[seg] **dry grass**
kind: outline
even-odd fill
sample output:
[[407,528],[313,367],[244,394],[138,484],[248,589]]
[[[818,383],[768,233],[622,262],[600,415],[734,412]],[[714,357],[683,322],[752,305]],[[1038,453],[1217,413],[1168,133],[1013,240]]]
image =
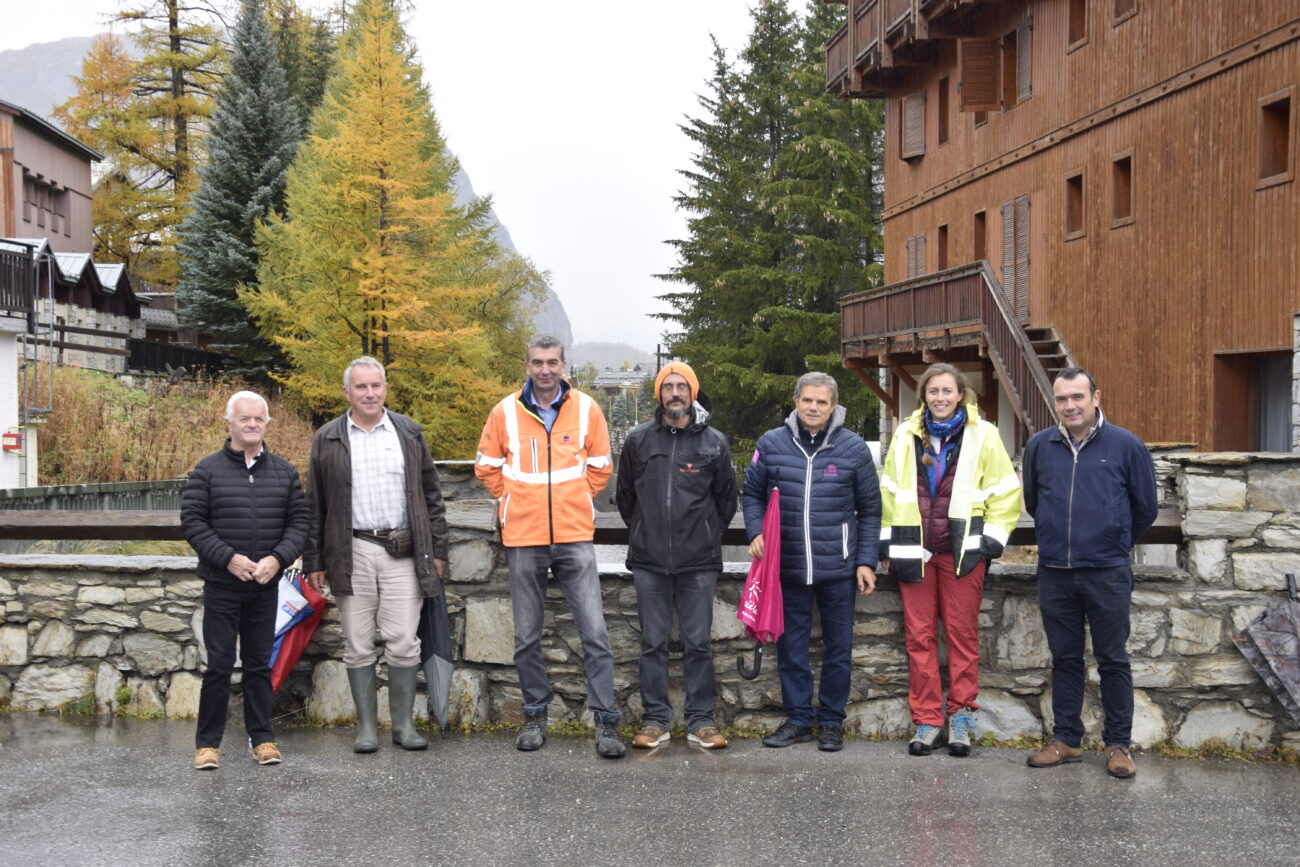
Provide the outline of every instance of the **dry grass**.
[[[76,368],[57,368],[54,377],[53,413],[39,431],[40,485],[143,481],[166,479],[186,475],[199,459],[217,450],[228,435],[223,418],[228,396],[248,385],[236,378],[185,382],[150,381],[139,387],[127,385],[110,375]],[[313,429],[309,421],[297,415],[275,395],[269,395],[272,422],[266,439],[270,448],[305,471]]]

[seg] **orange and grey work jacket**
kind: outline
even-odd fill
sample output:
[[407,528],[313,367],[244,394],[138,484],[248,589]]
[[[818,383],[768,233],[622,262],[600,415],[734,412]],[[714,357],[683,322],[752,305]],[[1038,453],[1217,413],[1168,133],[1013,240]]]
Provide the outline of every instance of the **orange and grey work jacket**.
[[597,401],[563,382],[557,417],[548,431],[535,407],[526,402],[523,389],[506,397],[492,408],[479,441],[475,472],[491,495],[497,498],[504,546],[518,547],[592,541],[594,537],[594,497],[606,487],[612,475],[611,447],[606,421]]

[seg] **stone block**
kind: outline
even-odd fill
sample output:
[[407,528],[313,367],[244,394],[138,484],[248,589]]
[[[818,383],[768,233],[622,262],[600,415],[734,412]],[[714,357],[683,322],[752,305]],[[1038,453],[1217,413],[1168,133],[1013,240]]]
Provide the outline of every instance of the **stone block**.
[[328,724],[350,723],[355,721],[355,710],[345,668],[341,662],[334,660],[327,660],[316,665],[313,671],[311,694],[306,703],[305,710],[310,720]]
[[189,626],[185,621],[168,614],[151,610],[146,610],[141,612],[139,616],[140,624],[143,628],[153,632],[174,633],[186,630]]
[[170,679],[166,698],[165,711],[166,716],[171,719],[190,719],[198,716],[199,699],[202,681],[200,677],[189,672],[182,671],[173,674]]
[[1164,653],[1165,639],[1164,628],[1166,624],[1167,616],[1164,610],[1160,609],[1134,607],[1131,613],[1131,632],[1127,647],[1131,654],[1143,654],[1153,657],[1159,657]]
[[1199,658],[1193,661],[1182,663],[1188,685],[1194,687],[1237,686],[1250,685],[1260,686],[1261,682],[1258,675],[1245,658],[1234,652],[1234,655]]
[[902,629],[901,619],[877,617],[855,623],[853,632],[855,636],[887,636],[900,634]]
[[1004,601],[1001,631],[998,635],[996,647],[997,667],[1005,669],[1041,668],[1050,666],[1051,659],[1037,604],[1033,599],[1008,596]]
[[200,579],[186,579],[188,580],[175,581],[167,583],[165,587],[165,593],[168,595],[178,596],[186,598],[197,599],[202,597],[203,593],[203,581]]
[[4,705],[10,699],[12,692],[12,683],[7,676],[0,674],[0,705]]
[[37,664],[28,666],[20,675],[12,690],[11,697],[11,706],[16,709],[35,710],[56,709],[69,702],[76,702],[94,694],[95,672],[88,667],[80,665],[56,666]]
[[911,733],[911,715],[907,700],[903,698],[882,698],[854,703],[846,706],[845,731],[850,733],[870,736],[895,737]]
[[148,602],[163,598],[165,592],[161,586],[156,587],[129,587],[125,589],[125,601],[129,604],[136,604],[144,602]]
[[717,641],[741,638],[746,635],[745,627],[737,617],[738,609],[736,605],[715,597],[713,601],[713,616],[711,628],[711,640]]
[[1175,653],[1186,655],[1199,655],[1213,652],[1218,649],[1222,640],[1222,620],[1218,617],[1184,609],[1175,608],[1170,610],[1170,631],[1172,647]]
[[1285,585],[1283,576],[1287,573],[1300,573],[1300,553],[1263,553],[1239,552],[1232,554],[1234,583],[1237,588],[1245,590],[1283,590]]
[[446,516],[449,527],[493,533],[498,529],[498,508],[495,500],[488,499],[453,500],[446,503]]
[[1147,747],[1168,739],[1170,735],[1169,724],[1161,707],[1149,698],[1145,691],[1134,689],[1134,713],[1131,732],[1131,740],[1136,746]]
[[25,595],[61,599],[72,599],[76,590],[75,584],[47,580],[33,579],[23,583],[22,591]]
[[1231,608],[1232,626],[1234,633],[1239,633],[1252,623],[1267,610],[1267,605],[1242,605]]
[[14,585],[4,578],[0,578],[0,599],[7,599],[15,596]]
[[732,725],[738,729],[753,731],[770,732],[775,731],[785,719],[784,715],[780,713],[760,712],[750,712],[746,711],[735,715],[732,720]]
[[453,673],[451,681],[448,714],[450,725],[483,725],[489,721],[490,704],[488,698],[488,689],[486,676],[483,672],[465,668],[458,668]]
[[105,662],[101,662],[96,669],[94,689],[96,712],[100,714],[114,714],[117,709],[117,689],[124,683],[125,679],[121,672],[112,664]]
[[66,601],[51,599],[39,599],[31,602],[27,607],[27,613],[31,616],[51,620],[59,620],[64,619],[72,609],[71,603]]
[[860,595],[855,596],[855,611],[873,614],[889,614],[900,613],[902,609],[901,597],[896,590],[892,591],[879,590],[866,596]]
[[138,626],[138,621],[134,616],[108,608],[93,608],[80,613],[76,616],[77,620],[84,623],[109,625],[124,628],[134,628]]
[[1264,546],[1271,548],[1295,550],[1300,549],[1300,531],[1292,527],[1276,527],[1269,525],[1259,534]]
[[853,665],[857,668],[875,669],[882,667],[905,667],[907,663],[907,655],[903,648],[887,644],[873,643],[871,644],[858,644],[853,647],[852,654]]
[[513,664],[514,646],[513,616],[510,599],[500,597],[472,597],[465,600],[465,615],[466,627],[464,656],[466,660],[506,665]]
[[76,647],[76,656],[84,658],[95,658],[102,659],[110,654],[114,641],[114,636],[95,634],[81,641]]
[[494,566],[494,549],[487,541],[467,541],[451,545],[449,551],[449,580],[458,583],[485,583],[491,579]]
[[[196,639],[200,663],[206,665],[207,655],[206,647],[202,640],[202,636],[204,609],[200,606],[192,616],[190,622],[191,633]],[[313,643],[319,641],[319,637],[325,626],[321,625],[313,637]],[[336,609],[337,605],[330,605],[326,610],[326,619],[328,619],[330,612]]]
[[1219,741],[1234,749],[1246,750],[1263,748],[1271,742],[1275,726],[1273,722],[1251,714],[1237,701],[1207,701],[1199,704],[1189,712],[1178,729],[1175,739],[1179,746],[1191,748],[1200,747],[1211,741]]
[[1044,732],[1041,720],[1020,700],[1008,693],[993,689],[985,689],[980,692],[978,699],[980,706],[975,718],[975,735],[980,736],[989,731],[1000,741],[1024,736],[1039,736]]
[[123,652],[134,661],[137,671],[147,676],[152,677],[181,669],[183,661],[183,650],[180,644],[149,633],[133,633],[123,638]]
[[1188,567],[1192,575],[1202,581],[1213,584],[1226,583],[1229,563],[1226,539],[1192,539],[1187,546]]
[[1270,513],[1261,511],[1233,511],[1198,509],[1188,509],[1185,513],[1183,524],[1184,533],[1188,538],[1211,537],[1245,538],[1251,536],[1271,517]]
[[1269,464],[1255,464],[1249,469],[1247,499],[1250,508],[1274,511],[1293,512],[1300,511],[1300,468],[1284,468]]
[[1188,509],[1242,510],[1246,507],[1247,483],[1239,475],[1187,473],[1183,478],[1183,501]]
[[123,588],[104,585],[82,586],[77,594],[77,602],[88,605],[115,606],[123,604],[126,599],[126,593]]
[[148,718],[159,718],[165,714],[165,706],[158,690],[156,682],[148,679],[133,677],[127,677],[126,684],[130,697],[125,706],[119,709],[124,715]]
[[70,657],[75,639],[75,633],[71,628],[61,621],[51,621],[40,631],[30,653],[33,657],[56,658]]
[[1136,658],[1131,660],[1131,670],[1134,686],[1141,688],[1167,688],[1175,685],[1181,681],[1179,663],[1172,661]]
[[29,634],[27,628],[20,626],[6,626],[0,628],[0,666],[14,666],[27,664],[29,657]]

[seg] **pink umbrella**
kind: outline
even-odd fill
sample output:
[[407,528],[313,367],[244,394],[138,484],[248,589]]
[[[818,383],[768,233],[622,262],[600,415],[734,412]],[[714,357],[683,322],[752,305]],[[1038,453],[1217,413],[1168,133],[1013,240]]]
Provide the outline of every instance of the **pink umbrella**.
[[762,526],[764,549],[763,556],[753,561],[749,570],[737,614],[738,619],[745,625],[747,633],[755,642],[753,666],[746,667],[744,655],[737,658],[738,672],[746,679],[756,679],[761,667],[764,643],[775,643],[784,630],[783,602],[780,581],[780,538],[781,526],[778,488],[774,486],[770,495]]

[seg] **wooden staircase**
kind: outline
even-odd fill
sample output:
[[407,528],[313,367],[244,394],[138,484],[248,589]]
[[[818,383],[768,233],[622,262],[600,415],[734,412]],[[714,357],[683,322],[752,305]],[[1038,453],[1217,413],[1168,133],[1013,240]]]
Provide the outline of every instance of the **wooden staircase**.
[[1041,328],[1033,328],[1025,327],[1025,333],[1035,354],[1047,375],[1050,383],[1061,370],[1075,366],[1066,347],[1053,327]]

